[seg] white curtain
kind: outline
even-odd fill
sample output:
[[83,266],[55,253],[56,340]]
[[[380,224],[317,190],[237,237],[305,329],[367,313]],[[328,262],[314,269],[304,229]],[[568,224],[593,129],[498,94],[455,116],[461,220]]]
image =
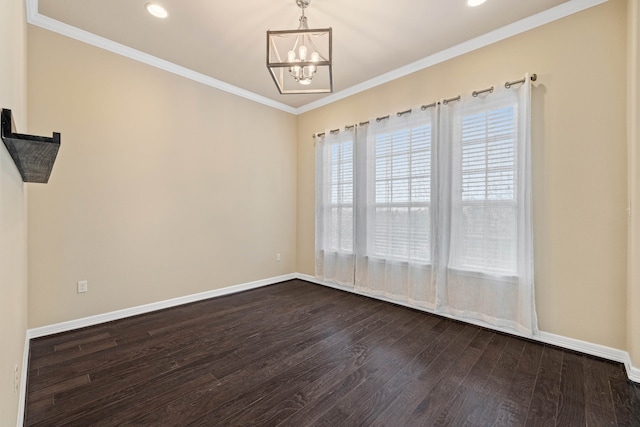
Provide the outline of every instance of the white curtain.
[[372,121],[357,131],[357,209],[356,268],[355,287],[360,291],[430,309],[434,308],[435,288],[432,284],[431,205],[431,173],[433,142],[436,131],[436,107],[425,109],[415,108],[409,113]]
[[338,132],[327,131],[322,135],[316,136],[315,142],[316,174],[316,206],[315,273],[316,277],[334,282],[345,286],[353,287],[354,281],[355,260],[354,249],[354,178],[355,166],[354,162],[355,130],[351,129]]
[[437,256],[438,272],[435,277],[438,301],[438,310],[462,318],[479,320],[498,327],[512,329],[524,334],[537,334],[533,276],[533,251],[531,205],[530,122],[530,90],[529,75],[524,84],[507,89],[501,85],[495,87],[493,91],[441,106],[441,132],[439,136],[439,218],[437,232]]
[[527,74],[523,82],[508,89],[497,84],[492,91],[427,108],[415,108],[410,112],[372,120],[368,124],[316,138],[316,277],[352,286],[361,292],[531,336],[538,332],[534,297],[531,204],[530,124],[531,85]]

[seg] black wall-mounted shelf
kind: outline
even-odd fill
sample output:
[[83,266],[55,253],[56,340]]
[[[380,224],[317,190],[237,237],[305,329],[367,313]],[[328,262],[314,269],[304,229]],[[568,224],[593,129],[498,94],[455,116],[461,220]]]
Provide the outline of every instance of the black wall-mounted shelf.
[[41,183],[47,183],[49,179],[60,145],[60,133],[54,132],[52,138],[14,133],[13,119],[11,110],[7,109],[2,109],[1,118],[1,137],[20,173],[24,182]]

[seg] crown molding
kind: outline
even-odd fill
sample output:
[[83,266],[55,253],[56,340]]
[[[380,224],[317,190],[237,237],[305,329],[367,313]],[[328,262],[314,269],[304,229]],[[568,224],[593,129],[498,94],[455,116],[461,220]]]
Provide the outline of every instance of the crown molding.
[[301,114],[321,107],[397,79],[484,47],[519,34],[606,2],[610,0],[570,0],[568,2],[526,18],[444,50],[407,65],[391,71],[326,97],[297,108],[296,114]]
[[159,58],[42,15],[38,11],[38,0],[25,0],[28,23],[112,52],[203,84],[294,115],[302,114],[413,73],[522,33],[606,2],[609,0],[572,0],[457,45],[359,84],[297,108],[276,101]]

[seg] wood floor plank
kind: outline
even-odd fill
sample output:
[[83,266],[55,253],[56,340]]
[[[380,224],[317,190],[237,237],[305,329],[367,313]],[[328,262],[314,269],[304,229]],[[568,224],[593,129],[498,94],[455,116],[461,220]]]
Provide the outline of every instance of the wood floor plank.
[[[54,397],[54,405],[48,406],[37,412],[28,409],[25,426],[61,426],[70,423],[74,424],[73,415],[67,419],[67,414],[58,412]],[[135,391],[131,388],[120,389],[109,395],[91,401],[91,408],[100,407],[107,408],[123,399],[134,395]],[[81,411],[86,405],[82,399],[77,400],[73,411]],[[82,423],[75,423],[77,425],[82,425]]]
[[562,368],[562,376],[558,403],[557,424],[562,425],[585,425],[585,381],[582,355],[566,351],[564,354]]
[[422,322],[418,321],[403,337],[398,330],[398,341],[375,352],[372,357],[362,369],[368,369],[370,373],[367,378],[355,387],[341,399],[339,403],[335,405],[321,417],[321,423],[327,423],[335,425],[350,425],[367,424],[376,417],[378,413],[392,401],[395,396],[383,387],[392,379],[403,372],[429,344],[427,338],[433,335],[426,333],[430,329]]
[[452,426],[519,425],[619,425],[640,426],[640,387],[629,382],[622,364],[605,361],[387,303],[293,279],[283,283],[32,340],[30,344],[25,426],[231,425],[298,426],[343,425],[390,426],[419,425]]
[[[487,378],[479,388],[480,392],[490,403],[486,405],[477,417],[488,420],[487,423],[501,425],[498,420],[501,415],[501,407],[505,405],[506,398],[508,394],[508,390],[513,387],[515,374],[523,353],[526,342],[522,340],[508,340],[506,344]],[[440,408],[436,407],[426,414],[429,415],[439,411],[438,420],[445,424],[451,409],[441,404]],[[450,389],[445,393],[449,396],[454,395],[454,391]],[[423,414],[422,419],[426,418]]]
[[615,406],[616,421],[619,426],[640,426],[640,401],[635,391],[635,386],[631,385],[628,379],[611,379],[610,382],[612,396]]
[[184,394],[196,389],[207,387],[212,390],[216,390],[219,386],[218,380],[206,371],[206,367],[199,366],[195,368],[179,369],[158,377],[146,383],[132,388],[134,393],[107,407],[95,407],[94,405],[81,409],[70,410],[64,420],[76,418],[77,422],[81,421],[85,425],[123,425],[129,422],[133,414],[143,411],[149,412],[165,405],[174,399],[176,395]]
[[558,402],[562,372],[563,351],[551,346],[545,346],[543,351],[534,389],[527,417],[526,426],[552,426],[556,425],[556,417],[558,406]]
[[48,398],[53,399],[54,394],[67,390],[72,389],[81,385],[89,384],[90,380],[89,375],[81,375],[81,376],[64,380],[45,388],[40,389],[36,391],[32,391],[28,396],[29,401],[36,401],[44,398]]
[[[317,375],[332,369],[347,358],[346,360],[367,360],[372,348],[375,348],[375,343],[368,341],[364,342],[364,338],[357,342],[354,348],[348,347],[342,350],[332,348],[318,353],[310,359],[306,359],[286,371],[272,377],[266,382],[253,389],[236,397],[222,407],[217,407],[213,410],[207,410],[193,425],[210,425],[213,420],[224,420],[242,410],[247,410],[259,401],[272,394],[277,394],[281,388],[290,385],[307,373],[311,381],[317,379]],[[378,342],[386,340],[393,340],[398,328],[405,322],[415,321],[419,314],[406,312],[408,317],[402,317],[398,314],[388,318],[389,322],[380,328],[371,331]],[[315,366],[323,366],[321,370],[309,372]],[[146,418],[143,422],[149,422]],[[302,384],[307,384],[303,380]]]
[[60,351],[57,351],[47,357],[40,358],[33,361],[32,369],[37,369],[41,372],[44,368],[64,362],[69,363],[73,363],[76,359],[85,358],[89,355],[107,349],[118,346],[116,342],[111,336],[109,338],[84,344],[82,347],[78,346],[70,347]]
[[450,367],[443,377],[438,381],[423,400],[414,411],[410,419],[409,424],[414,425],[422,425],[446,416],[450,408],[450,402],[456,391],[463,381],[471,368],[484,349],[482,346],[478,347],[473,345],[477,338],[477,335],[471,343],[456,360]]
[[592,357],[584,356],[585,392],[585,414],[587,426],[616,426],[615,410],[609,382],[610,376],[601,374],[607,372],[610,367],[611,363]]
[[500,400],[495,423],[499,425],[508,425],[521,426],[525,424],[540,365],[544,345],[539,343],[526,342],[511,383],[511,387],[503,387],[496,393]]
[[[363,368],[371,354],[362,356],[352,359],[330,372],[308,387],[285,401],[284,406],[298,410],[291,416],[282,416],[277,419],[284,425],[298,425],[309,422],[321,415],[333,406],[364,381],[369,371]],[[368,340],[368,344],[376,345],[375,341]],[[378,333],[376,338],[380,339],[381,335]],[[365,348],[360,346],[360,342],[357,342],[358,347]]]
[[465,377],[464,383],[459,386],[445,409],[441,411],[433,425],[448,426],[473,425],[492,425],[498,409],[499,400],[495,397],[484,392],[484,385],[490,376],[498,362],[509,340],[507,335],[485,331],[489,339],[486,347]]
[[491,375],[502,355],[506,346],[510,338],[503,334],[497,333],[492,333],[487,346],[466,377],[465,382],[466,387],[480,392],[485,389],[485,385]]
[[[274,415],[265,422],[269,424],[298,425],[315,419],[329,408],[342,401],[347,392],[355,388],[360,384],[362,377],[354,375],[353,366],[344,366],[327,374],[317,381],[274,408]],[[391,384],[387,383],[384,388],[380,389],[379,395],[373,394],[372,399],[377,403],[367,405],[374,408],[367,415],[371,417],[376,416],[378,412],[384,409],[384,401],[386,395],[390,401],[397,395],[396,389],[405,384],[407,378],[412,378],[417,369],[422,366],[415,360],[421,353],[409,363],[403,369],[394,379]],[[433,343],[443,331],[436,332],[436,325],[443,323],[450,325],[452,322],[432,317],[427,317],[425,323],[417,328],[413,344],[417,348],[423,347],[422,353]],[[346,379],[350,384],[341,384],[342,379]]]
[[482,392],[475,388],[468,388],[465,384],[461,384],[456,390],[446,409],[442,411],[438,417],[433,423],[434,426],[487,426],[500,425],[495,422],[495,414],[497,413],[500,402],[498,397]]
[[453,368],[459,358],[479,331],[479,329],[466,325],[459,325],[461,330],[449,344],[441,348],[439,353],[432,358],[416,378],[407,385],[400,394],[384,412],[374,421],[373,425],[408,425],[409,420],[415,417],[428,408],[428,402],[425,398],[444,376],[453,373]]
[[513,379],[527,343],[522,340],[509,340],[497,363],[488,379],[484,384],[483,391],[488,394],[493,394],[497,396],[502,396],[504,391],[513,385]]

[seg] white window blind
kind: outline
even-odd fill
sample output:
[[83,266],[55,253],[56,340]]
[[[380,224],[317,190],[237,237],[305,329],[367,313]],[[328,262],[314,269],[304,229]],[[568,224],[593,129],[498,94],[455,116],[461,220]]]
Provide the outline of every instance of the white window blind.
[[353,185],[354,181],[354,146],[352,138],[344,141],[339,140],[328,144],[329,155],[328,157],[330,174],[329,185],[329,199],[326,204],[328,238],[325,244],[325,250],[340,252],[353,252],[354,220],[354,209],[353,205],[354,195]]
[[430,262],[430,214],[429,210],[431,171],[431,124],[409,128],[384,129],[375,134],[375,142],[374,201],[371,219],[370,252],[372,256],[398,260],[415,261],[426,263]]
[[460,269],[505,275],[517,275],[517,237],[516,168],[517,156],[516,110],[514,105],[505,107],[463,116],[461,126],[460,175],[460,220],[457,228],[453,230],[454,254],[451,260],[451,265]]

